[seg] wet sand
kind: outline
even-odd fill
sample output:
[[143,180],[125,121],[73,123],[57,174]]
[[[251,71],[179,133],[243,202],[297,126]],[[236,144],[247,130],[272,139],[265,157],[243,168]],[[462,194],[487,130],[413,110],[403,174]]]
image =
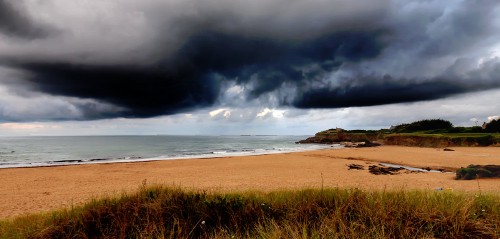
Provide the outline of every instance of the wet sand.
[[[190,159],[129,163],[118,163],[30,168],[0,169],[0,218],[9,218],[23,214],[46,211],[78,205],[96,197],[117,195],[138,190],[143,184],[152,185],[158,184],[193,189],[224,191],[270,190],[333,187],[371,189],[426,189],[447,188],[457,191],[476,191],[500,193],[500,179],[485,179],[465,181],[454,180],[454,173],[404,173],[396,175],[373,175],[367,171],[368,166],[382,162],[419,167],[443,168],[451,170],[473,164],[500,164],[500,147],[456,147],[453,152],[441,149],[391,146],[383,146],[374,148],[331,149],[314,151],[254,156],[230,157],[206,159]],[[365,166],[365,170],[348,170],[347,164],[360,164]]]

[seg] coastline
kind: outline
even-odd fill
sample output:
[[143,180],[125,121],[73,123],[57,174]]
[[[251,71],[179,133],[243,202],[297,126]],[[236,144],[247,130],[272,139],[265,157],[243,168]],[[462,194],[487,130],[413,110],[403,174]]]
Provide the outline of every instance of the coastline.
[[10,168],[33,167],[90,164],[100,163],[129,162],[199,158],[209,158],[229,156],[239,156],[306,151],[331,147],[327,145],[305,144],[293,144],[303,136],[254,136],[250,137],[232,136],[184,136],[166,135],[164,136],[46,136],[38,137],[0,138],[0,164],[0,168]]
[[217,191],[246,191],[250,190],[269,191],[273,190],[330,187],[357,188],[365,190],[404,189],[426,189],[447,188],[458,191],[470,191],[499,192],[500,179],[486,179],[466,181],[454,179],[455,174],[445,173],[405,173],[394,175],[374,175],[365,170],[348,170],[347,164],[374,165],[381,163],[389,163],[422,168],[427,167],[453,169],[464,167],[470,164],[500,164],[500,147],[456,147],[452,152],[440,149],[393,146],[383,146],[373,148],[356,148],[332,149],[246,156],[234,156],[198,159],[166,160],[139,162],[70,165],[62,166],[0,169],[0,179],[2,183],[0,190],[0,218],[11,218],[23,214],[40,212],[69,207],[83,203],[97,197],[117,195],[135,191],[143,184],[152,185],[158,184],[198,190]]
[[127,163],[142,163],[158,161],[180,160],[199,159],[207,159],[231,157],[241,157],[250,156],[269,155],[302,152],[323,150],[328,149],[343,149],[344,147],[337,145],[328,146],[318,145],[316,147],[297,149],[280,150],[256,152],[255,151],[249,152],[237,152],[223,153],[213,152],[209,154],[190,155],[180,156],[159,156],[148,158],[136,158],[132,157],[130,158],[108,159],[90,159],[86,160],[82,159],[76,160],[68,160],[45,163],[24,164],[10,165],[6,166],[4,165],[0,165],[0,170],[6,169],[29,168],[42,168],[55,167],[76,166],[83,165],[104,164]]

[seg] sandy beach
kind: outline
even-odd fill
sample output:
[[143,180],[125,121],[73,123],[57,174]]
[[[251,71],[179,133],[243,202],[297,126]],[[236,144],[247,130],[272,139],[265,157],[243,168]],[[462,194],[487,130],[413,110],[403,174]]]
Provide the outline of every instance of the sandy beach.
[[[473,164],[500,164],[500,147],[466,147],[451,148],[456,151],[443,151],[443,149],[390,146],[372,148],[329,149],[316,151],[265,155],[200,159],[169,160],[132,163],[118,163],[31,168],[0,169],[0,218],[9,218],[23,214],[47,211],[77,205],[97,197],[118,195],[122,193],[135,191],[144,184],[174,186],[190,189],[229,191],[293,189],[328,187],[359,188],[368,190],[375,189],[431,189],[442,188],[457,191],[476,191],[500,193],[500,179],[486,179],[466,181],[454,180],[454,173],[403,173],[396,175],[373,175],[366,170],[368,166],[382,162],[419,167],[443,168],[451,170]],[[359,164],[365,166],[365,170],[348,170],[347,164]]]

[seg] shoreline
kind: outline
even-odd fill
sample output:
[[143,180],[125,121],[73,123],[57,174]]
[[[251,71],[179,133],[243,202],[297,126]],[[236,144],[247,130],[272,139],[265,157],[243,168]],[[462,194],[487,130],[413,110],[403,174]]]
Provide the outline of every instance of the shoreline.
[[340,149],[345,148],[339,144],[327,145],[316,144],[318,145],[313,145],[307,148],[298,148],[283,150],[280,149],[276,150],[269,150],[260,152],[256,151],[252,152],[248,151],[228,152],[224,153],[213,152],[204,154],[176,156],[159,156],[144,158],[139,157],[137,158],[132,157],[130,158],[111,158],[81,159],[58,161],[38,162],[13,165],[9,164],[4,165],[0,164],[0,170],[6,169],[27,168],[37,168],[54,167],[73,166],[84,165],[103,164],[126,163],[135,163],[159,161],[181,160],[192,159],[206,159],[230,157],[241,157],[250,156],[269,155],[289,153],[312,151],[330,149]]
[[441,149],[394,146],[381,146],[373,148],[355,148],[331,149],[246,156],[234,156],[210,158],[193,158],[178,160],[164,160],[139,162],[87,164],[46,167],[14,168],[0,168],[0,179],[2,183],[0,190],[0,218],[10,218],[28,213],[34,213],[66,208],[86,202],[94,198],[119,195],[136,191],[144,184],[171,186],[197,190],[233,192],[231,191],[268,191],[286,189],[316,188],[325,187],[359,188],[364,190],[409,189],[433,190],[440,188],[473,192],[478,191],[500,193],[500,179],[485,179],[465,181],[454,180],[454,174],[446,173],[404,173],[393,175],[374,175],[365,170],[348,170],[347,164],[374,165],[383,162],[420,168],[431,167],[443,167],[456,168],[465,167],[471,164],[500,164],[500,148],[496,147],[473,148],[469,147],[454,147],[455,151],[447,152]]

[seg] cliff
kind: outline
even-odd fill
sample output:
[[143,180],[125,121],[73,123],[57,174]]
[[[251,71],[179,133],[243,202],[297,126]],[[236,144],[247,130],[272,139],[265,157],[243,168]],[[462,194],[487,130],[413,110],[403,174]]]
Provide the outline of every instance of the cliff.
[[359,147],[374,146],[379,144],[424,147],[450,147],[465,146],[469,147],[480,146],[500,146],[500,134],[487,134],[483,133],[473,134],[461,134],[457,133],[437,134],[413,133],[405,133],[397,134],[380,131],[367,131],[363,133],[359,131],[353,131],[328,130],[317,133],[315,136],[296,142],[299,143],[336,144],[343,144],[349,146]]

